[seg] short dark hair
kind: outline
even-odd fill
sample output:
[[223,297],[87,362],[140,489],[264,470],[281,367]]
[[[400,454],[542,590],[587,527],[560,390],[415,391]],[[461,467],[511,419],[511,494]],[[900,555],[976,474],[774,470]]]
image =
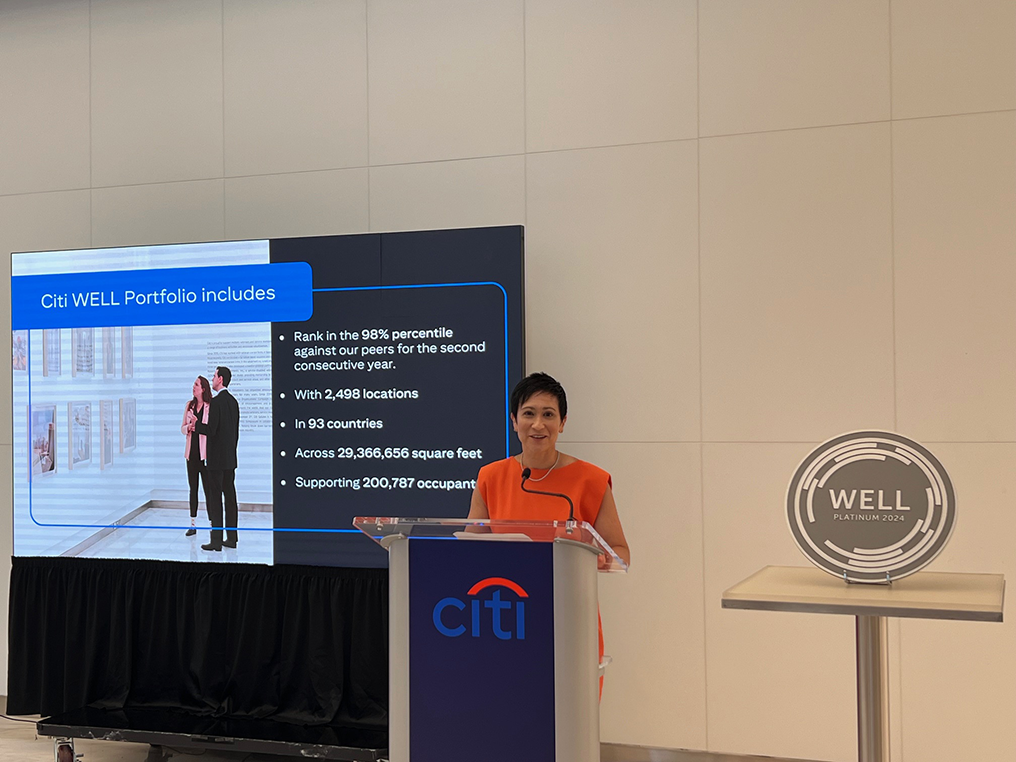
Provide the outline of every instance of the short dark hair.
[[565,390],[559,382],[546,373],[536,372],[521,380],[514,388],[510,397],[510,407],[512,416],[516,418],[521,405],[535,395],[541,393],[547,393],[557,398],[559,411],[562,418],[567,416],[567,400]]
[[216,369],[216,374],[220,376],[224,387],[228,387],[230,383],[231,379],[231,372],[229,368],[224,366],[218,366]]

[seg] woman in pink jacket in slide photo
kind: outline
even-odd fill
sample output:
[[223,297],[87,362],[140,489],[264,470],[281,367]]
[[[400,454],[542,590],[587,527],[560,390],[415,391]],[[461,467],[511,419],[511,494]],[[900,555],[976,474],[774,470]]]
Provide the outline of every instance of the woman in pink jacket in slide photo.
[[189,432],[187,424],[187,415],[190,411],[201,421],[207,424],[212,394],[209,382],[204,376],[198,376],[192,388],[193,398],[186,404],[180,432],[186,435],[185,455],[189,488],[190,527],[186,532],[187,537],[196,535],[196,521],[198,505],[198,488],[199,476],[205,495],[206,506],[208,501],[207,488],[208,488],[205,461],[207,454],[207,437]]

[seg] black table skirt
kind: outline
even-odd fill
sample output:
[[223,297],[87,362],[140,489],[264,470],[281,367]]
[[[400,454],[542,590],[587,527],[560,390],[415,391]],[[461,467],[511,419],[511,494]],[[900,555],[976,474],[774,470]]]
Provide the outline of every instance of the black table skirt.
[[388,679],[388,570],[60,558],[14,558],[10,585],[9,622],[8,713],[52,715],[87,706],[105,709],[141,707],[180,710],[200,715],[274,720],[306,725],[383,728],[387,725]]

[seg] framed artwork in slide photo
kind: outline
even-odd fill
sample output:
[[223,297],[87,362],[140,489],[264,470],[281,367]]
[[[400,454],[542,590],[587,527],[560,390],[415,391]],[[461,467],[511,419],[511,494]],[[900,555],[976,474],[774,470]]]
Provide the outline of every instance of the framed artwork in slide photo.
[[57,406],[53,404],[34,404],[28,407],[28,440],[30,456],[29,461],[29,480],[55,474],[57,470]]
[[90,376],[95,374],[95,333],[94,328],[71,328],[71,377],[82,375]]
[[42,333],[43,343],[43,376],[49,377],[62,375],[62,342],[61,329],[44,329]]
[[113,451],[114,447],[113,422],[114,410],[112,400],[100,400],[100,470],[105,470],[112,467],[114,455]]
[[68,435],[69,439],[68,460],[68,466],[70,470],[86,466],[92,462],[92,418],[91,403],[86,401],[68,402]]

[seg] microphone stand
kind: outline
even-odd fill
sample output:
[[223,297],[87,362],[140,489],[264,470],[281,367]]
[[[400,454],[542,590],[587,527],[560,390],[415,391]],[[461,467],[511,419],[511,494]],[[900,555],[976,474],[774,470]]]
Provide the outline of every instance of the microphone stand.
[[531,469],[527,467],[522,471],[521,489],[527,493],[561,498],[567,501],[569,505],[569,516],[566,525],[566,533],[571,535],[577,523],[574,517],[574,505],[572,500],[567,494],[527,489],[526,482],[531,476]]

